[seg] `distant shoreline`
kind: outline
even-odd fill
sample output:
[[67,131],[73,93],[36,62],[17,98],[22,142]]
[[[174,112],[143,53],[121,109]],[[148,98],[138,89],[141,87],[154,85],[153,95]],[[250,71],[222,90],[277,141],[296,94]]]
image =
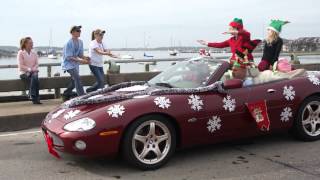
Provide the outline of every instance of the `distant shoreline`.
[[[284,43],[283,48],[283,52],[289,53],[290,52],[296,52],[309,53],[320,52],[320,37],[303,37],[293,40],[283,39]],[[144,48],[139,47],[137,48],[110,48],[111,51],[161,51],[176,50],[182,53],[195,53],[199,52],[199,49],[208,48],[203,46],[176,46],[172,47],[166,47]],[[38,54],[40,56],[45,56],[52,51],[58,54],[62,54],[63,49],[64,48],[60,47],[37,46],[39,47],[34,47],[34,49]],[[15,57],[18,51],[18,47],[12,46],[0,46],[0,57]],[[210,48],[213,52],[230,53],[230,49],[228,48],[218,49],[214,48]],[[261,53],[263,48],[263,42],[256,48],[255,52]]]

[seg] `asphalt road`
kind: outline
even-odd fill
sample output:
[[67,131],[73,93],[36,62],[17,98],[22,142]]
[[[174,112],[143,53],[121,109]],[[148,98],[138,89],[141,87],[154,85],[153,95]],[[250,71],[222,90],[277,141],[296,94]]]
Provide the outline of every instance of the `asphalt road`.
[[285,134],[281,134],[270,136],[257,138],[245,141],[221,144],[182,150],[176,153],[169,163],[164,167],[155,171],[143,171],[130,167],[120,159],[109,160],[103,159],[91,159],[79,158],[71,156],[64,156],[62,160],[57,160],[47,153],[46,146],[42,135],[37,128],[26,131],[0,134],[0,180],[19,180],[30,179],[52,180],[73,179],[77,180],[88,179],[137,179],[141,180],[146,179],[172,179],[185,180],[193,179],[197,180],[214,179],[242,179],[246,180],[255,179],[281,179],[296,180],[306,179],[310,180],[315,179],[320,179],[320,141],[316,142],[301,142],[296,140]]

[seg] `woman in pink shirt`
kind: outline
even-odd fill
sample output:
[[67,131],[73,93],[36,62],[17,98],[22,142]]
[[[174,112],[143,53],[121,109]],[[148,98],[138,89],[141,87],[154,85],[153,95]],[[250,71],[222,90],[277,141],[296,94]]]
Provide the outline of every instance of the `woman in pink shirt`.
[[29,94],[33,104],[41,104],[39,96],[39,92],[38,67],[38,57],[36,53],[32,51],[33,47],[33,42],[31,38],[29,37],[25,37],[27,38],[22,38],[20,41],[20,49],[17,56],[19,73],[20,73],[20,78],[25,81],[29,84]]

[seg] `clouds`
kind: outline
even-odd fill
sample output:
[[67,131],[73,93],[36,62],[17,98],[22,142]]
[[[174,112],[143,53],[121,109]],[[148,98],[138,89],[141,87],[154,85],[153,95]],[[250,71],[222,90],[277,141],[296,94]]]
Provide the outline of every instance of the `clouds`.
[[185,45],[196,45],[195,40],[200,38],[212,40],[221,40],[226,37],[220,34],[226,29],[229,22],[233,17],[243,17],[246,28],[251,31],[254,37],[262,37],[266,26],[271,18],[276,18],[287,19],[293,22],[283,30],[283,37],[294,38],[300,36],[319,36],[320,28],[320,22],[315,18],[320,14],[317,9],[320,4],[318,0],[286,0],[282,1],[272,0],[243,0],[239,1],[225,0],[200,0],[194,1],[172,0],[95,0],[57,0],[53,1],[45,0],[31,0],[27,1],[19,0],[7,0],[2,2],[4,8],[0,13],[0,19],[2,26],[0,33],[2,39],[1,44],[16,45],[19,38],[25,35],[31,35],[35,40],[36,45],[48,45],[50,28],[53,29],[53,44],[57,46],[62,46],[69,37],[68,31],[70,26],[74,24],[79,24],[83,25],[83,29],[82,38],[85,42],[89,42],[90,32],[96,28],[103,28],[108,30],[106,40],[111,47],[123,47],[127,38],[129,47],[139,47],[143,46],[143,41],[144,33],[148,34],[151,46],[169,46],[171,37]]

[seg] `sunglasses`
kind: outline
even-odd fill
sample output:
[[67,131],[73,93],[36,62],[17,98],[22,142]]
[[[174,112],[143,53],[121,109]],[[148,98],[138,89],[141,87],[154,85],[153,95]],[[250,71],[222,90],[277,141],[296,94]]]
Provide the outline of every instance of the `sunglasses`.
[[82,31],[79,29],[75,31],[78,32],[80,33]]

